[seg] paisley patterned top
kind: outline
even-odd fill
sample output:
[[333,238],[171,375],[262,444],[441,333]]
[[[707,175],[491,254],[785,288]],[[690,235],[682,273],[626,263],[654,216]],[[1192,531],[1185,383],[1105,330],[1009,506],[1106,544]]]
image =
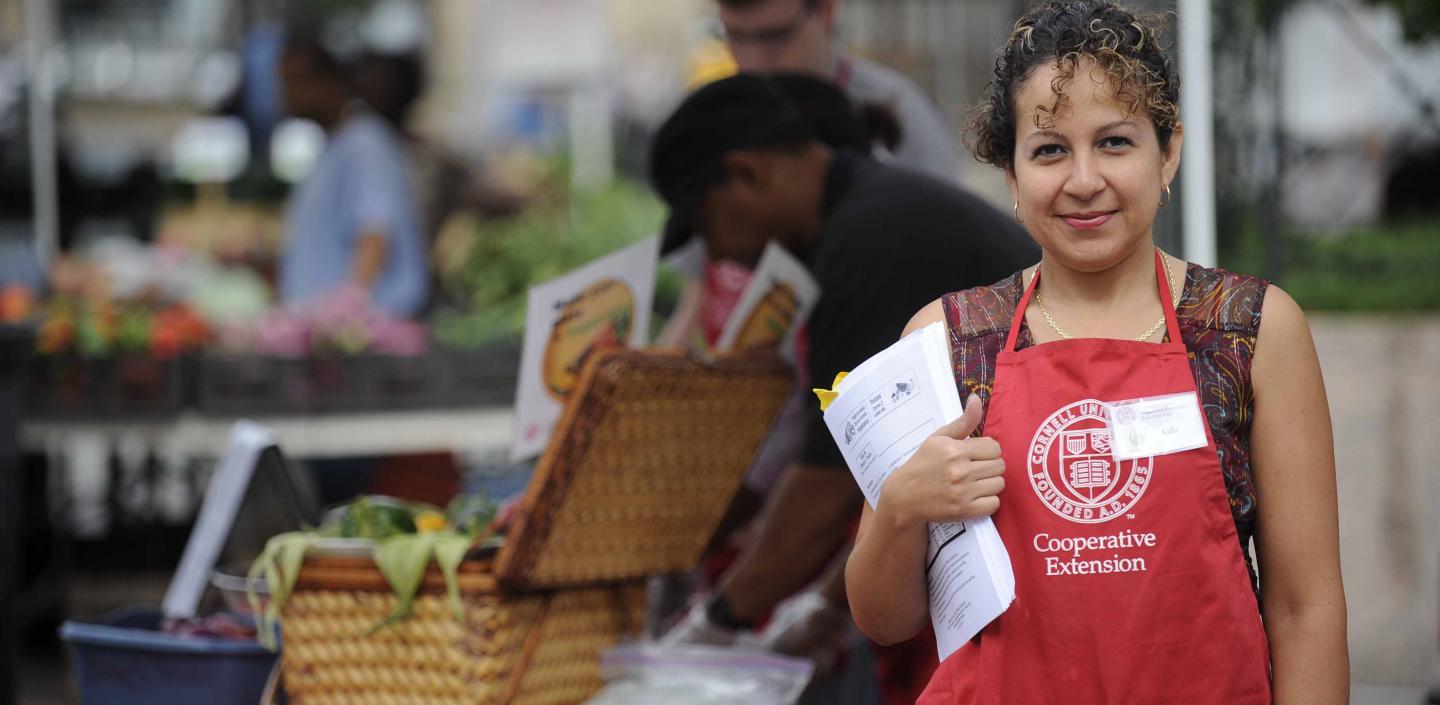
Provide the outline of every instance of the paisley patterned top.
[[[1255,531],[1256,501],[1249,442],[1254,400],[1250,371],[1268,281],[1190,263],[1176,316],[1211,434],[1215,442],[1244,559],[1254,588],[1258,590],[1255,570],[1247,550]],[[994,382],[997,355],[1004,346],[1014,312],[1023,293],[1020,272],[994,285],[950,294],[942,298],[949,334],[955,378],[964,395],[977,392],[987,404]],[[1028,325],[1017,336],[1017,350],[1033,345]]]

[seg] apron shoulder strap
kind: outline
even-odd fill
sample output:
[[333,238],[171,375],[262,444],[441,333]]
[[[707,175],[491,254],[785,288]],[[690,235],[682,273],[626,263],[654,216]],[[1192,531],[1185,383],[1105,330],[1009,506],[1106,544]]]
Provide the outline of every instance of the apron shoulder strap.
[[[1040,276],[1040,268],[1037,266],[1029,284],[1025,289],[1024,293],[1015,309],[1004,349],[1007,352],[1014,352],[1018,337],[1019,331],[1024,322],[1025,312],[1036,290]],[[1023,269],[1021,274],[1023,278]]]
[[1178,322],[1178,318],[1172,298],[1172,292],[1167,271],[1161,250],[1157,247],[1154,252],[1156,275],[1161,303],[1165,319],[1170,342],[1183,344]]

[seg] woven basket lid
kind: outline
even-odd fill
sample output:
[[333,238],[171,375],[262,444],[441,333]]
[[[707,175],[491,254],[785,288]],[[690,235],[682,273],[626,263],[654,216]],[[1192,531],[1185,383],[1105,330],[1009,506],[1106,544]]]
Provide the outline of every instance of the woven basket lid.
[[776,357],[743,356],[700,362],[677,352],[613,350],[598,354],[588,362],[536,470],[496,562],[496,574],[506,586],[525,589],[569,587],[689,570],[697,563],[794,385],[792,369]]

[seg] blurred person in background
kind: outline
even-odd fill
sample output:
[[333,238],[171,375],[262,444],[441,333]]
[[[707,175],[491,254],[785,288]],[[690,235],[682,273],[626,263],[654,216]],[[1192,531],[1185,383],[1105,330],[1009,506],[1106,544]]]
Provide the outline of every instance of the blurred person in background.
[[410,128],[410,120],[414,106],[425,90],[426,73],[422,57],[417,53],[387,53],[370,51],[360,57],[356,73],[356,88],[358,96],[378,115],[386,120],[399,136],[407,157],[407,176],[414,192],[427,242],[431,240],[445,218],[459,206],[470,174],[462,162],[444,149],[430,143]]
[[394,315],[411,316],[424,306],[429,288],[420,219],[410,183],[403,144],[394,127],[360,100],[349,72],[315,36],[301,31],[288,37],[278,66],[286,110],[292,115],[314,121],[324,129],[329,139],[313,169],[292,194],[286,213],[284,250],[281,257],[280,295],[286,305],[303,305],[349,287],[366,292],[377,309]]
[[[801,702],[831,702],[839,689],[866,684],[873,675],[886,702],[908,705],[917,696],[936,664],[935,645],[929,635],[878,650],[878,666],[874,674],[852,673],[859,659],[852,660],[857,635],[845,601],[843,576],[848,546],[844,546],[809,588],[779,604],[762,633],[762,644],[775,652],[812,659],[821,677]],[[809,345],[808,331],[802,327],[796,347],[797,392],[784,407],[716,534],[717,545],[707,561],[707,589],[728,568],[751,535],[745,528],[762,506],[784,470],[797,460],[804,445],[809,414],[807,404],[813,404],[807,358]],[[894,115],[881,105],[856,106],[832,83],[810,73],[770,73],[771,82],[792,101],[819,141],[836,150],[871,155],[877,145],[893,145],[900,129]],[[750,276],[748,268],[723,258],[707,265],[706,297],[700,329],[706,347],[714,345]]]
[[370,50],[362,54],[357,65],[355,83],[357,95],[378,115],[386,120],[396,132],[405,151],[408,178],[418,210],[424,242],[433,261],[430,270],[431,305],[445,293],[440,285],[440,268],[450,265],[437,240],[452,218],[463,213],[473,213],[483,217],[495,217],[514,214],[523,208],[526,199],[492,179],[484,163],[466,159],[441,143],[428,139],[412,126],[412,116],[415,106],[427,88],[427,71],[421,51],[389,52]]
[[[800,118],[815,135],[817,140],[834,149],[867,154],[875,143],[887,139],[896,129],[893,116],[876,109],[864,114],[830,83],[810,75],[798,73],[770,74],[771,83],[796,105]],[[808,392],[808,372],[804,367],[808,341],[803,329],[797,339],[797,373],[801,380],[799,392],[785,408],[741,492],[717,535],[717,541],[726,538],[731,530],[751,518],[783,465],[793,459],[803,427],[803,401]],[[722,259],[707,263],[704,276],[707,296],[698,318],[684,321],[672,315],[656,343],[662,347],[689,347],[698,352],[707,351],[717,343],[729,318],[751,277],[748,267],[731,260]]]
[[[409,126],[414,106],[426,89],[426,73],[423,58],[418,52],[398,53],[367,51],[359,58],[355,75],[356,93],[368,107],[390,124],[403,147],[405,158],[405,178],[411,189],[419,218],[421,235],[428,262],[438,233],[447,218],[461,207],[471,175],[465,164],[452,154],[424,139]],[[437,265],[427,266],[428,285],[432,294],[426,304],[435,304],[434,297],[442,292]]]
[[427,79],[423,56],[418,51],[396,52],[384,52],[371,50],[363,53],[358,60],[355,75],[355,87],[357,95],[379,116],[390,122],[393,128],[410,138],[409,123],[413,108],[425,91]]
[[[956,182],[958,165],[953,131],[935,103],[916,85],[893,70],[844,52],[835,36],[840,0],[716,0],[724,38],[741,73],[805,73],[830,82],[857,106],[871,131],[872,142],[866,149],[894,165],[926,173],[945,181]],[[716,320],[723,323],[748,282],[749,270],[733,263],[723,264],[707,258],[700,247],[690,247],[668,260],[688,280],[661,343],[674,344],[693,341]]]
[[918,86],[897,72],[876,63],[844,52],[835,36],[840,0],[717,0],[725,40],[741,71],[766,73],[786,71],[811,73],[831,81],[858,106],[880,105],[896,114],[900,133],[883,150],[897,165],[924,171],[944,180],[956,180],[958,165],[954,131],[937,106]]
[[[893,115],[878,106],[863,110],[854,105],[833,84],[809,74],[788,72],[768,75],[772,84],[796,105],[800,118],[822,143],[834,149],[866,154],[877,144],[892,139],[898,129]],[[799,451],[805,423],[804,404],[810,395],[808,370],[805,366],[808,338],[802,323],[796,344],[797,392],[783,410],[714,539],[720,543],[753,517],[784,466],[791,462]],[[705,297],[698,318],[682,321],[679,316],[671,316],[656,343],[659,347],[684,347],[703,353],[716,345],[727,322],[751,278],[751,269],[732,260],[721,259],[706,263],[704,278]]]
[[[753,268],[768,242],[777,242],[803,261],[821,286],[821,297],[809,322],[809,349],[802,362],[814,379],[829,380],[889,345],[910,316],[905,306],[960,282],[993,281],[1007,269],[1032,263],[1038,254],[1018,226],[983,201],[951,184],[914,171],[890,167],[863,153],[827,145],[797,103],[773,78],[743,74],[708,85],[686,99],[658,132],[651,155],[651,182],[671,209],[661,250],[674,252],[700,233],[710,257]],[[754,536],[708,600],[696,606],[666,638],[671,643],[729,643],[742,631],[757,628],[779,603],[819,578],[847,544],[847,527],[858,515],[861,497],[814,403],[802,406],[804,428],[761,517]],[[762,638],[778,650],[799,651],[808,633],[835,631],[820,624],[845,611],[843,573],[835,571],[809,594],[801,614],[780,619]],[[952,253],[942,267],[930,247]]]

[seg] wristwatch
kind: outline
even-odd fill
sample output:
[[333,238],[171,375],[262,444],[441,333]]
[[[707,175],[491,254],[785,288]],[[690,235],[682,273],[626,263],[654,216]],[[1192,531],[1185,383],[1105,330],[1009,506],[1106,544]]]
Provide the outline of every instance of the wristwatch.
[[738,618],[732,611],[732,607],[728,599],[722,591],[717,591],[710,599],[706,607],[706,617],[713,624],[734,631],[746,631],[754,629],[755,624]]

